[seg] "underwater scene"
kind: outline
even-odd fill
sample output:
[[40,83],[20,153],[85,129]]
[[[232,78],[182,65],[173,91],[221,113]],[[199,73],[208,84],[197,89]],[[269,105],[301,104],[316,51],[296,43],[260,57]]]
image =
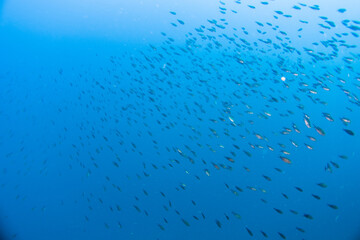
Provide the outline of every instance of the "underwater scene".
[[236,240],[241,239],[298,240],[360,240],[360,1],[356,0],[121,0],[0,0],[0,240],[114,240]]

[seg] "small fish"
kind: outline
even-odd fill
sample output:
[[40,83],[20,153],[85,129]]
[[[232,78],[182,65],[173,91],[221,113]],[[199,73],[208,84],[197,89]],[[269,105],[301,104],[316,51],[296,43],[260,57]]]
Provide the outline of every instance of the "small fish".
[[265,238],[268,238],[268,236],[265,232],[261,231],[260,231]]
[[351,122],[350,119],[348,119],[344,117],[339,119],[343,122],[344,125],[347,125]]
[[176,20],[182,25],[184,25],[184,21],[183,21],[179,19]]
[[190,226],[189,222],[184,219],[181,219],[184,224],[188,227]]
[[328,113],[323,113],[323,116],[329,121],[333,122],[334,120],[330,114]]
[[308,149],[312,150],[314,148],[310,145],[305,143],[304,144]]
[[285,235],[279,232],[278,233],[282,239],[286,239]]
[[232,213],[237,219],[241,219],[241,218],[240,214],[237,213],[233,211]]
[[337,162],[330,161],[331,164],[336,168],[340,168],[339,164],[335,163]]
[[343,129],[345,132],[351,136],[354,136],[355,135],[353,131],[348,129]]
[[315,130],[321,135],[324,136],[325,134],[324,130],[317,126],[314,126]]
[[253,234],[251,230],[249,228],[245,227],[247,231],[250,236],[253,236]]
[[225,158],[229,161],[233,163],[235,162],[235,160],[229,157],[225,156]]
[[271,181],[271,178],[265,175],[262,176],[268,181]]
[[332,173],[333,172],[330,164],[328,162],[325,168],[325,171]]
[[289,211],[294,214],[297,215],[299,213],[297,211],[290,209]]
[[320,200],[320,197],[318,195],[312,194],[312,195],[315,199]]
[[326,204],[331,208],[337,210],[338,208],[338,206],[331,204]]
[[304,116],[304,120],[305,124],[308,128],[311,128],[310,118],[305,114]]
[[158,224],[158,227],[162,230],[164,231],[166,229],[160,224]]
[[280,214],[283,214],[283,211],[279,209],[275,208],[273,208],[274,210]]
[[328,186],[324,183],[318,183],[317,185],[323,188],[326,188]]
[[217,226],[220,228],[222,227],[222,225],[220,221],[216,219],[216,221],[215,221]]
[[296,228],[297,230],[303,233],[305,233],[305,230],[301,228],[297,227]]
[[285,157],[281,156],[280,155],[281,160],[285,162],[286,163],[291,164],[291,160]]

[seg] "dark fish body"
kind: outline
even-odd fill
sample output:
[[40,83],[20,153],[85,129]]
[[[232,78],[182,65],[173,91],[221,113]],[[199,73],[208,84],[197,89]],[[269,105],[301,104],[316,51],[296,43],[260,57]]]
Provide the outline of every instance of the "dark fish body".
[[348,135],[353,136],[355,135],[353,131],[349,129],[343,129]]

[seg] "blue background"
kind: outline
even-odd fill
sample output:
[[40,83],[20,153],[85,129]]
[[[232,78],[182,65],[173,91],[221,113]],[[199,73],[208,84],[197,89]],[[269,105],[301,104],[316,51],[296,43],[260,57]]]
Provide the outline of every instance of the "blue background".
[[[265,239],[260,231],[266,232],[268,239],[281,239],[280,232],[288,239],[358,239],[360,233],[359,136],[359,94],[360,78],[358,38],[359,31],[350,29],[340,22],[346,19],[359,21],[359,3],[355,1],[310,1],[301,6],[295,1],[175,1],[21,1],[1,1],[0,34],[0,221],[4,239]],[[290,152],[291,165],[280,160],[282,150]],[[326,44],[336,44],[336,57],[325,59],[335,50]],[[309,115],[312,128],[306,128],[304,114]],[[325,137],[318,134],[313,126],[318,126],[325,131]],[[323,21],[322,15],[335,23],[335,28]],[[333,123],[325,119],[323,112],[332,114]],[[352,121],[347,126],[340,120],[344,116]],[[344,128],[354,131],[354,136],[345,133]],[[213,19],[225,29],[212,25]],[[299,128],[300,133],[294,132],[293,123]],[[315,4],[320,6],[320,10],[310,9]],[[339,209],[331,209],[328,204],[335,204]],[[310,214],[314,219],[306,219],[303,214]],[[290,129],[289,134],[283,135],[284,128]],[[324,170],[329,163],[332,172]],[[319,187],[318,183],[325,183],[327,188]],[[308,136],[315,137],[317,141],[311,141]],[[284,11],[283,16],[273,11]],[[308,55],[309,49],[317,55]],[[320,196],[320,200],[315,199],[312,194]],[[296,227],[304,229],[305,233],[298,231]],[[254,234],[251,238],[246,227]],[[340,7],[348,11],[339,13]],[[232,157],[234,164],[225,158]],[[239,220],[232,212],[241,215]],[[293,9],[294,4],[302,10]]]

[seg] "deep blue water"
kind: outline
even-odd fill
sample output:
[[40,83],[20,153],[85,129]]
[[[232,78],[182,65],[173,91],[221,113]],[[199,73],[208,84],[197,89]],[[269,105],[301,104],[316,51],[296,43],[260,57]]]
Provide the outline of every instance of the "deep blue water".
[[308,239],[351,240],[360,239],[360,95],[360,56],[359,45],[360,23],[360,5],[358,1],[254,1],[192,1],[188,0],[158,1],[28,1],[0,1],[0,230],[0,239],[182,239]]

